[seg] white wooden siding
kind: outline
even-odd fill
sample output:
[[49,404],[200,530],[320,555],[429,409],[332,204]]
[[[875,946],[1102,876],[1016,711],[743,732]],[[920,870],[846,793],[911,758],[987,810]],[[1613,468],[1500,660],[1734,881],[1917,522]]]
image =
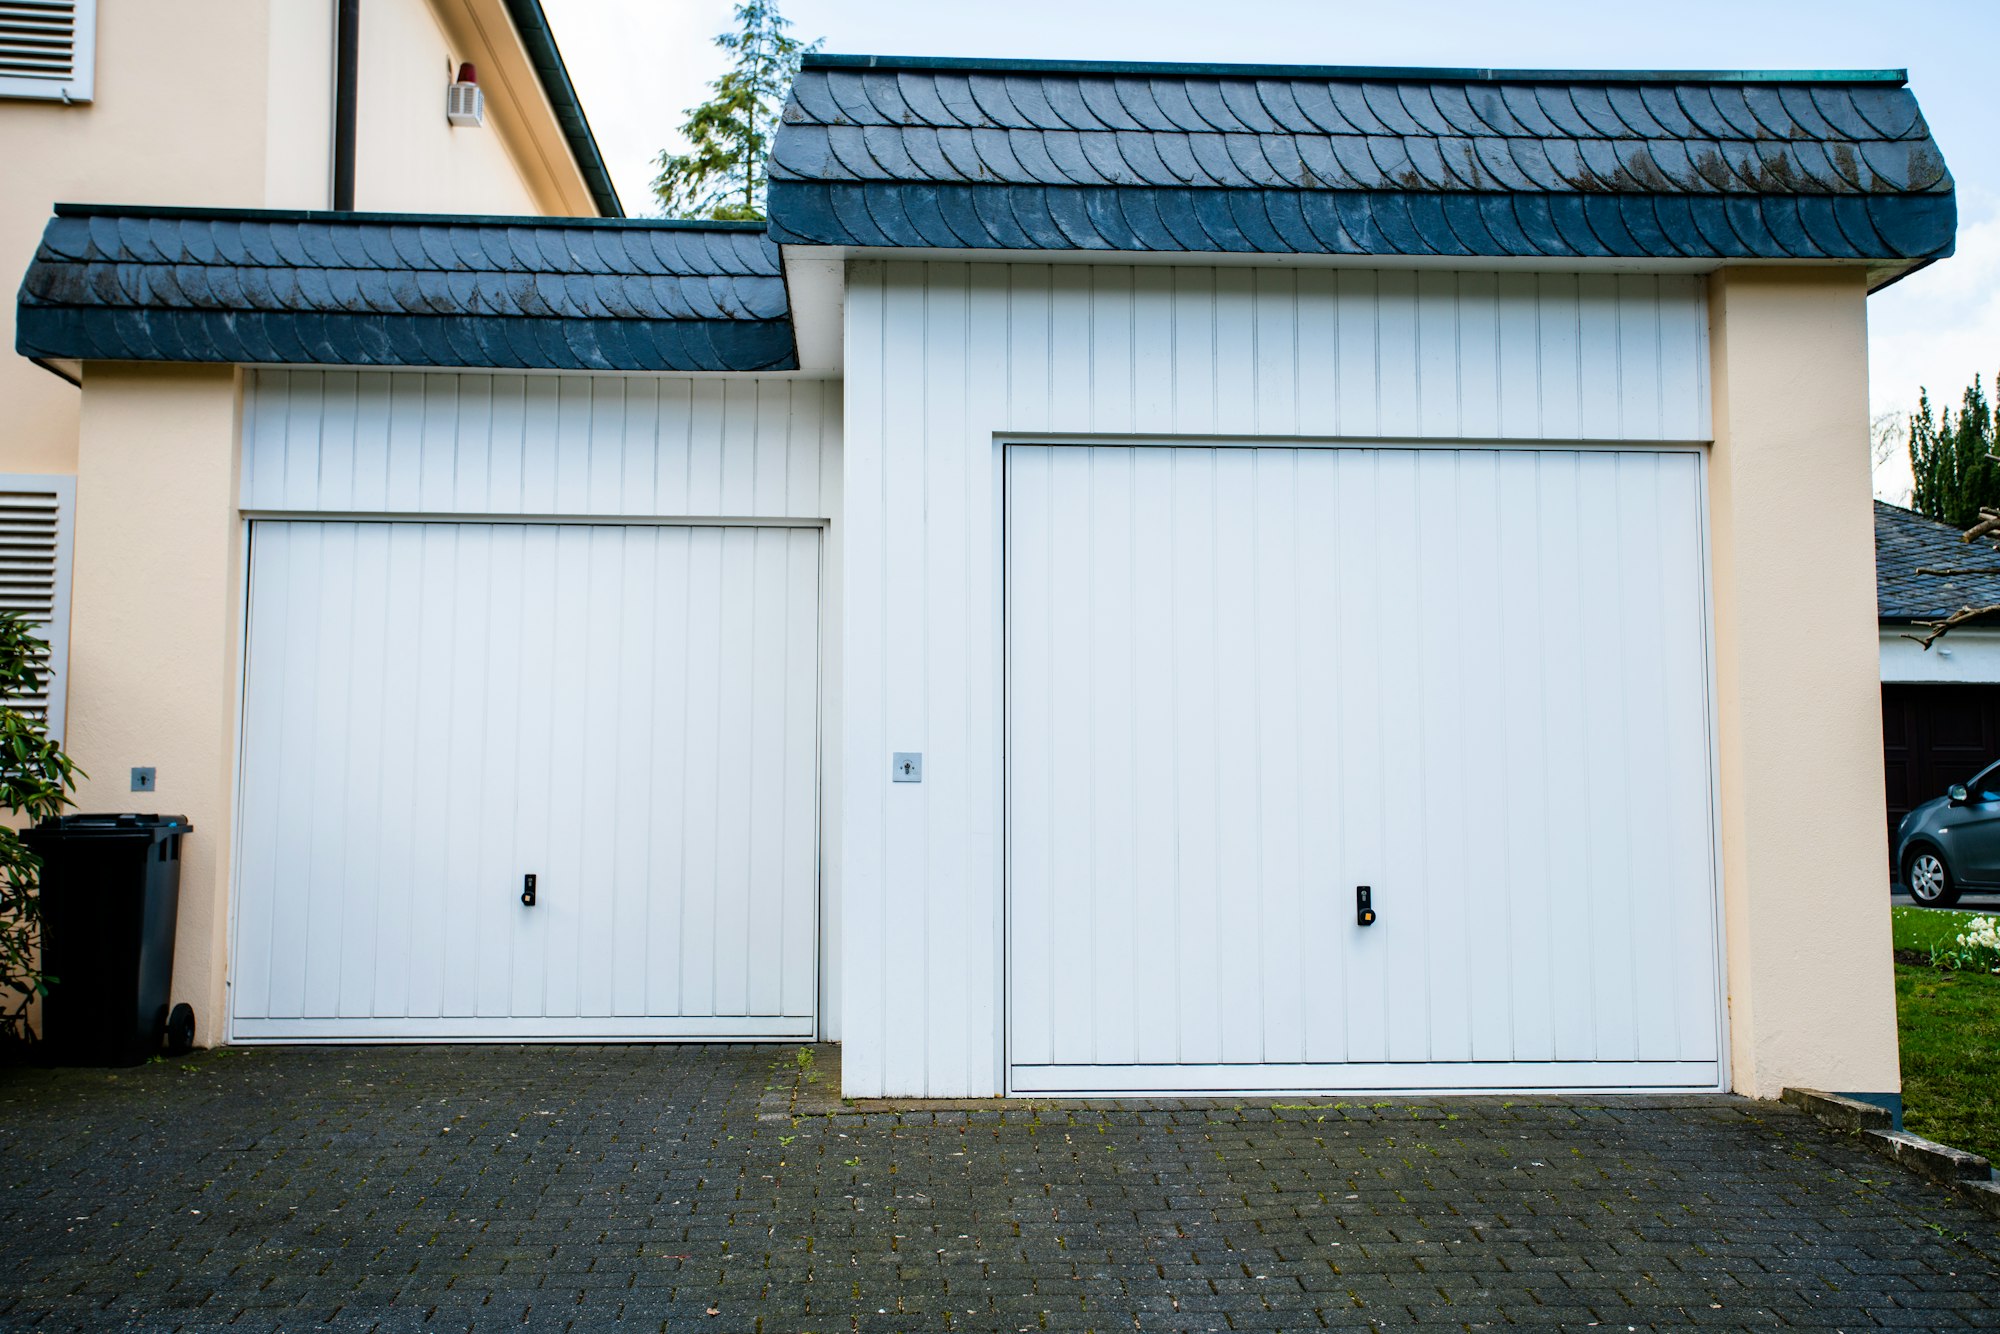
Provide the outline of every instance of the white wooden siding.
[[[1002,1091],[1002,698],[1000,441],[1010,435],[1414,439],[1703,441],[1709,433],[1705,293],[1698,277],[868,261],[850,266],[847,302],[844,461],[843,691],[844,1079],[850,1094],[992,1095]],[[889,785],[890,751],[925,751],[924,783]]]
[[720,378],[337,371],[258,371],[252,377],[245,423],[241,487],[243,508],[268,512],[832,519],[838,498],[840,388],[836,382],[766,377]]
[[[1691,451],[1026,446],[1007,449],[1007,555],[1010,1090],[1020,1092],[1717,1086],[1720,1042],[1700,457]],[[1356,925],[1354,887],[1372,886],[1377,924]]]
[[[819,532],[816,528],[267,521],[253,525],[231,1031],[237,1039],[812,1037],[815,1028]],[[538,875],[538,904],[519,903],[523,874]]]

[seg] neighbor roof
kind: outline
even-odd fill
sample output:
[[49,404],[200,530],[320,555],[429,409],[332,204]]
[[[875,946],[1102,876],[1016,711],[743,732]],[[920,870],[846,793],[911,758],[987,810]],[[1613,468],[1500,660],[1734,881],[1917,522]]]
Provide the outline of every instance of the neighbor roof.
[[1916,573],[1925,568],[2000,569],[2000,555],[1987,543],[1965,543],[1957,527],[1878,500],[1875,504],[1875,532],[1878,614],[1882,621],[1901,622],[1942,618],[1966,606],[2000,605],[2000,574],[1944,577]]
[[852,246],[1497,257],[1830,258],[1920,261],[1950,253],[1956,214],[1952,180],[1900,71],[1699,73],[1576,72],[1022,62],[812,55],[795,83],[770,162],[770,212],[778,241]]
[[752,371],[797,367],[778,250],[758,224],[141,208],[58,204],[24,280],[17,313],[17,350],[38,358],[643,371]]

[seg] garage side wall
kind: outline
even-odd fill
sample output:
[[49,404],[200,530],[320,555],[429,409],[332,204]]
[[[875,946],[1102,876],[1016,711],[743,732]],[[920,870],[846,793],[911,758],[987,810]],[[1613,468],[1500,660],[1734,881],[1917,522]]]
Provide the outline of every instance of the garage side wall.
[[841,664],[837,652],[841,578],[841,390],[838,382],[794,377],[561,375],[270,370],[246,374],[240,506],[250,515],[291,515],[760,520],[806,520],[826,523],[821,580],[821,1033],[839,1036],[839,847],[838,730]]
[[[1707,329],[1703,280],[1678,276],[862,261],[849,268],[843,488],[849,515],[844,600],[844,1082],[847,1095],[989,1096],[1002,1092],[1003,891],[1000,441],[1007,437],[1254,437],[1331,439],[1701,441],[1710,436]],[[890,754],[924,751],[924,781],[890,785]]]
[[[236,489],[242,376],[234,367],[94,363],[86,368],[81,418],[70,652],[70,699],[67,748],[85,773],[75,797],[82,812],[144,811],[187,815],[195,831],[184,841],[172,999],[194,1006],[199,1043],[214,1044],[223,1035],[231,808],[235,769],[234,724],[241,624],[241,541],[230,503]],[[131,792],[131,768],[156,767],[158,785],[148,793]]]
[[1879,634],[1876,617],[1868,432],[1865,275],[1854,269],[1788,270],[1725,269],[1711,279],[1716,424],[1711,483],[1724,876],[1734,1088],[1753,1097],[1776,1097],[1787,1084],[1881,1097],[1900,1090],[1890,935],[1883,871],[1886,862]]

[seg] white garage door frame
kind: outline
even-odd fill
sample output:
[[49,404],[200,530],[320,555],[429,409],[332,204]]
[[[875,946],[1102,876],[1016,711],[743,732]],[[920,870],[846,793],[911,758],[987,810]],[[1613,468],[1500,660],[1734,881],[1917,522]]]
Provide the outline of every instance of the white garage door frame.
[[[827,586],[829,521],[823,518],[689,515],[557,514],[249,509],[240,510],[238,632],[235,665],[235,729],[227,938],[229,951],[225,1007],[226,1042],[238,1045],[389,1045],[431,1042],[472,1043],[708,1042],[761,1043],[820,1039],[827,1019],[826,786],[824,767],[829,708],[826,653],[828,608],[838,602]],[[813,532],[816,536],[813,689],[812,815],[813,819],[810,1014],[800,1022],[748,1029],[725,1022],[607,1017],[590,1028],[559,1032],[512,1031],[505,1024],[471,1025],[452,1019],[402,1021],[398,1033],[318,1030],[312,1034],[244,1033],[237,1024],[235,995],[241,910],[245,796],[244,765],[248,743],[249,639],[253,537],[259,523],[324,524],[548,526],[566,528],[781,529]]]
[[[1001,1073],[1006,1096],[1204,1096],[1537,1093],[1727,1093],[1731,1063],[1727,994],[1727,941],[1722,889],[1719,735],[1707,441],[1541,440],[1369,437],[1102,436],[1072,433],[1006,433],[993,436],[995,451],[999,603],[998,666],[1002,677],[1000,795],[1002,876]],[[1658,1066],[1649,1062],[1500,1062],[1482,1070],[1475,1062],[1430,1066],[1417,1063],[1254,1065],[1176,1065],[1169,1085],[1158,1066],[1094,1067],[1085,1082],[1020,1079],[1016,1063],[1014,835],[1010,739],[1014,711],[1009,575],[1008,461],[1013,446],[1240,449],[1650,453],[1688,455],[1695,459],[1707,792],[1707,888],[1712,960],[1715,1073],[1712,1081],[1654,1083]],[[1265,1079],[1246,1086],[1245,1074],[1254,1070]]]

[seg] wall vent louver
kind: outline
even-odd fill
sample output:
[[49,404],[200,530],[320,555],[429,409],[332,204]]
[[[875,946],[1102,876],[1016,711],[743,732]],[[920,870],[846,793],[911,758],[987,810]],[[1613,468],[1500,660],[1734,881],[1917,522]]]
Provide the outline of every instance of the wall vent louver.
[[477,82],[475,69],[470,63],[460,67],[457,79],[447,87],[447,119],[449,124],[459,127],[480,127],[483,123],[483,93]]
[[15,612],[42,628],[48,646],[43,656],[47,673],[41,693],[13,697],[12,703],[19,711],[47,720],[50,735],[60,741],[64,729],[69,628],[71,535],[73,480],[64,476],[0,476],[0,611]]
[[87,103],[93,95],[97,0],[0,0],[0,97],[29,98]]

